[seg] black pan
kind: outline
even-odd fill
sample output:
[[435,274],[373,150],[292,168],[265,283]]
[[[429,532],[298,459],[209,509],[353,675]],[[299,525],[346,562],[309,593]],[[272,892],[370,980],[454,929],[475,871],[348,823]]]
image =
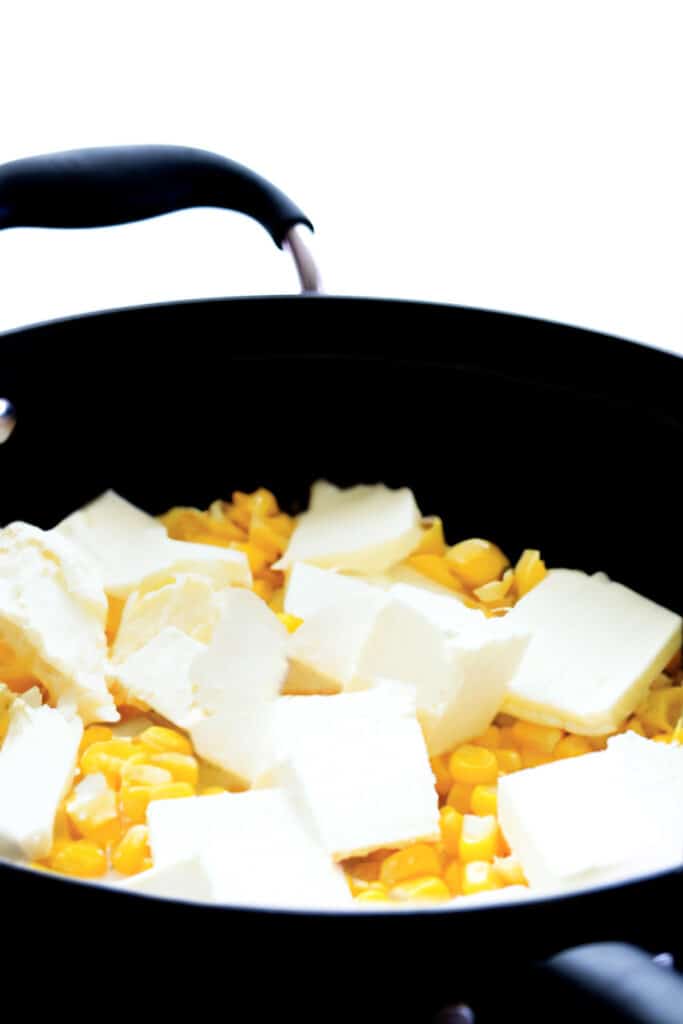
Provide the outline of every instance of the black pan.
[[[452,536],[491,536],[514,558],[525,546],[540,547],[549,565],[601,570],[670,608],[683,612],[680,547],[679,459],[683,437],[683,359],[620,339],[545,321],[444,305],[308,295],[292,297],[238,298],[164,304],[77,317],[5,333],[0,340],[0,391],[16,408],[16,428],[0,451],[3,522],[21,518],[47,528],[109,486],[155,514],[174,504],[205,505],[237,488],[270,487],[293,512],[305,505],[309,482],[322,475],[344,485],[366,480],[413,487],[422,511],[442,514]],[[82,1014],[137,1012],[182,1018],[207,1014],[257,1021],[277,1014],[321,1020],[424,1020],[453,999],[470,999],[482,1009],[480,1019],[570,1019],[575,999],[596,1020],[683,1021],[683,981],[639,952],[611,946],[564,954],[550,971],[534,975],[530,967],[576,944],[628,941],[649,953],[683,949],[680,937],[683,869],[571,895],[469,909],[361,914],[293,913],[211,907],[127,895],[2,864],[3,971],[38,1013],[42,1005]],[[252,214],[297,257],[305,288],[317,285],[297,227],[309,221],[287,198],[251,172],[211,154],[168,146],[94,150],[16,162],[0,168],[0,226],[86,227],[130,221],[190,206],[224,206]],[[559,976],[579,978],[582,995],[558,994]]]

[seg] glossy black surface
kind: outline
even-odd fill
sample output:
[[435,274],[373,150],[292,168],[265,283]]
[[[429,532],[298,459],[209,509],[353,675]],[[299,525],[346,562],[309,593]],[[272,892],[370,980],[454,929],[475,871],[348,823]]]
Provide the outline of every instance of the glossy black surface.
[[[682,612],[679,479],[683,416],[680,400],[683,360],[616,339],[524,318],[413,303],[325,298],[275,298],[199,302],[96,315],[8,334],[0,338],[1,391],[17,405],[18,428],[0,452],[3,522],[21,517],[47,527],[109,486],[156,514],[173,504],[205,504],[236,489],[270,486],[293,512],[306,502],[309,483],[321,475],[341,484],[378,481],[412,486],[424,512],[443,515],[450,541],[472,535],[492,538],[514,559],[524,547],[540,547],[549,565],[599,570]],[[111,984],[118,1002],[133,978],[144,978],[146,1005],[169,1016],[244,1012],[255,1021],[279,1014],[304,1018],[425,1020],[448,1000],[534,989],[519,965],[580,942],[625,939],[655,951],[679,947],[682,873],[570,898],[473,911],[381,916],[289,915],[193,907],[136,898],[5,868],[0,869],[0,893],[13,926],[5,931],[5,951],[13,949],[12,971],[31,980],[35,945],[40,940],[41,986],[32,986],[36,1002],[59,991],[74,1006],[92,1006],[81,993]],[[64,964],[78,980],[78,996],[65,995]],[[619,643],[619,623],[608,642]]]

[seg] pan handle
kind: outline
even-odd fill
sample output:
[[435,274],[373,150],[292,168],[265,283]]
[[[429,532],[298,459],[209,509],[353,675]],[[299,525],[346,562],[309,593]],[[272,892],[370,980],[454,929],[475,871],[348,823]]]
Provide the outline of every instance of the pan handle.
[[544,1019],[571,1020],[599,1020],[605,1024],[612,1021],[636,1024],[680,1024],[683,1019],[683,977],[669,966],[664,966],[643,950],[624,943],[605,942],[579,946],[554,955],[541,966],[539,978],[542,990],[552,999],[552,1003],[545,1002],[546,1012],[549,1005],[563,1008],[559,1017],[551,1013]]
[[192,207],[217,207],[239,211],[257,220],[269,233],[279,248],[287,247],[294,258],[303,291],[319,291],[320,279],[300,227],[314,228],[308,218],[285,194],[248,168],[215,153],[193,148],[165,145],[143,145],[81,149],[21,159],[0,166],[0,229],[12,227],[81,228],[122,224]]

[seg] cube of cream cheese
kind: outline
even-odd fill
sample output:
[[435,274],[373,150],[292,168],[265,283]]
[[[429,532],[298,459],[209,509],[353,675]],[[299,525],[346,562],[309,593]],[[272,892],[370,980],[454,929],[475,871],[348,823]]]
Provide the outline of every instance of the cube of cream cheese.
[[[364,854],[381,847],[400,847],[422,840],[436,840],[439,836],[439,812],[433,777],[422,732],[415,717],[413,703],[403,687],[387,687],[382,694],[372,692],[326,697],[293,697],[281,721],[275,745],[281,759],[272,772],[278,785],[290,794],[297,808],[312,820],[326,850],[337,861]],[[308,708],[308,701],[318,701],[318,709]],[[296,722],[297,713],[301,714],[301,722]]]
[[148,808],[149,841],[156,870],[163,870],[181,858],[198,856],[209,881],[214,902],[223,904],[276,907],[335,907],[351,905],[351,897],[342,871],[334,865],[322,847],[311,826],[285,793],[275,788],[242,793],[154,802]]
[[286,693],[331,693],[367,687],[377,679],[391,679],[415,686],[418,717],[424,730],[430,754],[438,754],[483,732],[500,709],[509,680],[516,670],[527,646],[527,636],[498,620],[488,620],[479,612],[467,608],[457,600],[400,584],[384,590],[313,567],[296,566],[291,576],[295,607],[311,613],[289,639],[289,670]]
[[153,589],[182,574],[192,573],[209,577],[218,588],[236,584],[248,585],[252,582],[246,554],[239,551],[169,539],[162,524],[110,490],[61,522],[55,530],[76,544],[90,558],[101,574],[105,591],[110,596],[125,598],[134,590]]
[[48,855],[52,846],[54,822],[60,801],[72,783],[83,727],[79,718],[48,706],[35,707],[18,697],[11,704],[8,730],[0,751],[0,853],[5,856],[38,859]]
[[297,560],[320,566],[364,573],[380,573],[406,558],[419,544],[422,534],[420,526],[420,512],[411,491],[406,488],[392,490],[382,485],[354,488],[349,495],[345,492],[333,501],[316,502],[312,508],[300,517],[283,558],[275,565],[275,569],[289,569]]
[[71,542],[54,532],[17,522],[0,531],[0,637],[26,666],[27,673],[42,681],[56,702],[65,702],[76,708],[86,724],[94,720],[116,722],[119,716],[105,681],[106,645],[105,626],[107,603],[98,575]]
[[199,855],[195,854],[150,869],[129,877],[117,883],[115,887],[136,893],[192,902],[209,903],[214,901],[214,894],[210,877]]
[[564,728],[587,736],[614,732],[645,696],[650,685],[681,645],[681,617],[600,574],[592,577],[580,572],[554,569],[507,614],[506,622],[530,633],[531,638],[526,655],[510,683],[502,710],[534,722]]
[[195,706],[195,690],[192,679],[192,667],[198,656],[206,650],[206,645],[194,639],[174,626],[164,628],[147,643],[136,651],[120,664],[111,666],[109,676],[127,694],[146,703],[156,712],[182,729],[188,729],[197,718]]
[[498,787],[498,814],[500,825],[532,888],[550,891],[573,890],[683,863],[683,747],[661,745],[632,733],[610,739],[607,750],[564,760],[501,777]]
[[130,658],[132,654],[149,644],[163,630],[172,628],[201,643],[208,643],[224,608],[223,596],[231,591],[216,591],[210,580],[202,576],[188,574],[149,593],[134,592],[126,601],[112,651],[112,661],[118,665]]
[[266,769],[271,757],[270,726],[273,703],[280,693],[287,673],[286,649],[288,634],[282,623],[260,598],[246,590],[235,589],[224,594],[224,610],[208,648],[193,662],[192,671],[199,719],[191,725],[190,732],[197,753],[244,783],[249,783]]

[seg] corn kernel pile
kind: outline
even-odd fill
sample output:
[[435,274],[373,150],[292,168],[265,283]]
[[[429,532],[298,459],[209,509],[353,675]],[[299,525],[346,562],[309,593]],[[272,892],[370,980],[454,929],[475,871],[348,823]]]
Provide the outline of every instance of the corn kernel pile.
[[[397,851],[382,850],[344,863],[350,890],[359,904],[412,901],[432,902],[526,883],[519,865],[507,846],[497,822],[497,780],[505,774],[605,748],[607,737],[589,738],[501,715],[482,735],[431,762],[440,805],[440,842],[418,843]],[[112,871],[125,876],[140,872],[152,866],[145,820],[150,801],[222,792],[225,788],[213,784],[184,733],[163,723],[147,725],[146,706],[115,693],[122,720],[130,727],[139,717],[143,726],[134,736],[117,735],[117,729],[95,724],[84,730],[77,775],[59,811],[51,854],[36,866],[81,878],[99,878]],[[274,610],[291,632],[301,621],[283,612],[284,574],[271,569],[284,552],[296,521],[280,510],[273,493],[261,488],[250,494],[234,492],[232,502],[216,501],[205,511],[177,506],[161,517],[171,538],[232,548],[246,552],[254,579],[252,590]],[[474,537],[448,547],[440,518],[424,519],[420,548],[405,562],[408,567],[460,595],[467,604],[491,615],[502,615],[545,577],[546,569],[538,551],[526,549],[513,567],[498,546]],[[683,675],[680,653],[654,683],[647,700],[623,726],[661,742],[683,741]],[[88,775],[102,774],[107,784],[92,800],[81,801],[73,791]],[[115,636],[123,603],[111,599],[107,633],[110,644]],[[36,683],[7,672],[4,676],[17,692]],[[7,728],[7,708],[0,706],[0,743]]]

